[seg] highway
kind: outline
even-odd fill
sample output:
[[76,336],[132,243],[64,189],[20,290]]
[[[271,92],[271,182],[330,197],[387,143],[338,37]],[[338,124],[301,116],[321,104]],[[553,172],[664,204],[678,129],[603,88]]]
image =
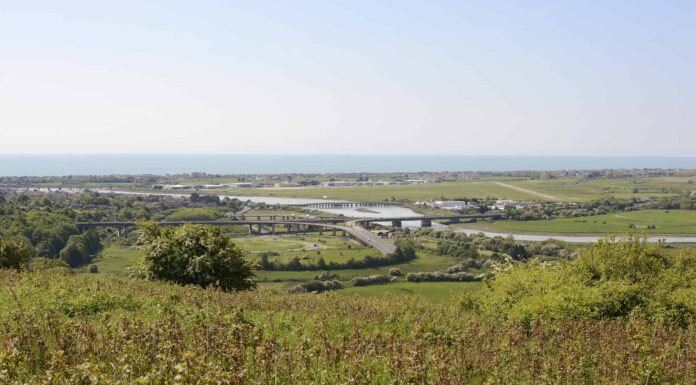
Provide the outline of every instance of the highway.
[[381,237],[380,236],[365,229],[353,221],[347,223],[348,226],[343,228],[348,232],[363,243],[373,247],[385,255],[392,253],[396,250],[396,246]]

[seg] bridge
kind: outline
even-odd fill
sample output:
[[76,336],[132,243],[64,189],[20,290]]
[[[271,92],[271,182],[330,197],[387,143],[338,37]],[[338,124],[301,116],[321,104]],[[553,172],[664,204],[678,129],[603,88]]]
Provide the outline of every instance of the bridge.
[[[338,231],[353,238],[363,245],[373,247],[385,255],[392,253],[396,250],[396,246],[377,235],[355,224],[350,224],[347,226],[342,226],[324,223],[314,220],[308,221],[304,220],[298,221],[289,221],[257,220],[255,221],[172,221],[157,222],[162,226],[180,226],[186,224],[199,224],[220,226],[235,225],[247,225],[249,228],[249,234],[252,234],[255,225],[259,234],[263,234],[263,226],[270,226],[270,234],[276,234],[276,225],[285,226],[287,233],[318,231],[322,234],[324,230],[331,231],[334,236]],[[86,229],[98,227],[111,227],[120,229],[125,233],[127,229],[136,226],[136,222],[79,222],[75,224],[82,232]],[[341,221],[345,222],[345,218]]]
[[391,222],[391,226],[396,227],[402,227],[402,222],[411,221],[421,221],[421,227],[431,227],[433,221],[442,220],[452,223],[458,223],[463,220],[495,219],[499,219],[502,215],[498,214],[470,214],[468,215],[433,216],[418,216],[396,217],[363,218],[354,218],[350,221],[367,226],[371,223],[378,222]]
[[302,204],[301,207],[307,208],[318,209],[347,209],[365,207],[389,207],[394,206],[398,203],[386,202],[366,202],[322,202],[306,204]]
[[[317,231],[321,234],[325,231],[331,231],[334,236],[338,231],[350,236],[362,244],[373,247],[386,255],[395,251],[395,246],[377,235],[367,230],[363,226],[369,227],[372,222],[391,222],[392,227],[402,227],[403,221],[420,221],[422,227],[431,227],[434,220],[444,220],[450,223],[457,223],[463,220],[494,219],[500,218],[500,214],[472,214],[470,215],[429,216],[384,217],[372,218],[309,218],[293,219],[289,216],[277,215],[257,215],[255,220],[240,219],[236,220],[212,221],[168,221],[158,222],[162,226],[180,226],[186,224],[198,224],[220,226],[228,226],[237,225],[248,226],[250,234],[254,233],[254,226],[258,234],[271,233],[276,234],[276,226],[285,227],[285,232],[290,233]],[[75,225],[82,231],[90,228],[101,227],[110,227],[119,229],[119,233],[125,233],[128,229],[136,226],[136,222],[79,222]],[[269,232],[263,227],[270,227]],[[269,218],[264,220],[262,217]]]

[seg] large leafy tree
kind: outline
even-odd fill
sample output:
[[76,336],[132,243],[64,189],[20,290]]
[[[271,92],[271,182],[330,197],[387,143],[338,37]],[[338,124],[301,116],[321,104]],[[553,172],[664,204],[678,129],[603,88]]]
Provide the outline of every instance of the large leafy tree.
[[250,264],[244,258],[244,252],[240,249],[227,237],[222,234],[219,228],[211,226],[189,224],[179,227],[161,227],[153,222],[140,222],[139,227],[140,231],[139,242],[145,254],[145,265],[148,277],[152,279],[164,280],[181,284],[194,284],[204,287],[215,286],[225,290],[240,290],[249,289],[255,287],[253,271]]

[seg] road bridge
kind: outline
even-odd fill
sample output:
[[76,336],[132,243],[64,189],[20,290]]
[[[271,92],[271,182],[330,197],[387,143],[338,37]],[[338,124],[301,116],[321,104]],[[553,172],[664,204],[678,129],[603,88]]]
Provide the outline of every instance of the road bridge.
[[[180,226],[186,224],[197,224],[221,226],[232,225],[245,225],[249,226],[249,233],[251,234],[255,225],[259,234],[263,234],[263,226],[270,226],[270,233],[275,235],[275,225],[281,225],[285,226],[288,232],[299,232],[320,231],[320,234],[323,230],[330,231],[335,235],[340,231],[356,240],[363,245],[373,247],[385,255],[389,254],[394,252],[396,248],[393,244],[354,223],[343,226],[332,224],[323,223],[316,221],[283,221],[261,220],[259,221],[172,221],[157,222],[162,226]],[[125,232],[129,228],[136,227],[136,222],[79,222],[75,225],[82,231],[90,228],[103,227],[109,227],[121,229]]]
[[431,227],[433,221],[442,220],[447,221],[450,223],[458,223],[463,220],[495,219],[499,219],[502,215],[498,214],[466,214],[464,215],[436,216],[414,216],[392,217],[384,217],[366,218],[352,219],[351,221],[362,225],[369,226],[370,223],[379,222],[391,222],[392,227],[402,227],[402,222],[409,221],[421,221],[421,227]]
[[347,209],[365,207],[388,207],[395,206],[397,203],[387,202],[370,202],[365,201],[361,202],[317,202],[308,204],[304,204],[301,206],[305,208],[318,209]]

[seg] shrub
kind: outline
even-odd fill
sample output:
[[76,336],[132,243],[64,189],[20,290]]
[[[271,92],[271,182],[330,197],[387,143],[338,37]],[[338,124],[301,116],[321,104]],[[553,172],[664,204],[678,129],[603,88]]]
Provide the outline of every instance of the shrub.
[[612,238],[600,241],[571,261],[565,260],[550,264],[534,262],[516,265],[504,272],[498,274],[481,296],[484,307],[491,316],[499,316],[507,319],[530,322],[539,316],[549,319],[574,318],[612,319],[617,318],[637,317],[650,320],[663,320],[685,326],[696,313],[696,304],[693,300],[696,296],[696,253],[689,251],[674,255],[666,254],[661,244],[653,244],[632,235],[619,239]]
[[389,270],[389,275],[395,277],[401,276],[402,274],[401,270],[397,268],[393,268]]
[[35,257],[30,260],[28,266],[28,270],[33,271],[37,271],[53,269],[57,269],[64,270],[72,272],[68,264],[64,261],[60,259],[52,258]]
[[212,226],[186,224],[177,228],[169,227],[161,227],[153,222],[139,222],[140,235],[139,240],[145,255],[144,260],[148,278],[173,282],[180,284],[195,284],[203,287],[216,286],[224,290],[236,290],[249,289],[255,286],[253,272],[250,264],[245,261],[243,252],[227,237],[222,234],[220,229]]
[[340,281],[336,280],[325,281],[314,280],[302,283],[301,283],[287,290],[291,293],[306,293],[308,292],[319,293],[327,291],[335,290],[343,288],[343,286]]
[[0,269],[7,268],[18,270],[26,268],[35,251],[32,248],[27,242],[20,238],[4,238],[0,237]]
[[314,276],[314,278],[315,280],[326,281],[333,279],[338,278],[338,275],[334,274],[332,274],[328,271],[321,271],[320,273]]
[[185,209],[180,209],[169,215],[165,218],[169,221],[192,221],[199,220],[197,221],[215,220],[221,217],[219,211],[213,208],[183,208]]
[[71,267],[78,267],[90,262],[90,257],[88,245],[86,239],[78,234],[70,236],[66,245],[59,253],[61,259],[67,263]]
[[365,277],[357,277],[352,280],[351,283],[354,286],[365,286],[381,284],[385,284],[391,282],[390,276],[382,275],[372,275]]
[[89,273],[94,273],[92,274],[98,273],[98,266],[94,264],[91,264],[89,267]]
[[442,273],[437,271],[435,272],[419,272],[407,274],[406,279],[410,282],[469,282],[480,281],[483,279],[483,275],[479,275],[475,276],[471,274],[463,272],[453,273]]

